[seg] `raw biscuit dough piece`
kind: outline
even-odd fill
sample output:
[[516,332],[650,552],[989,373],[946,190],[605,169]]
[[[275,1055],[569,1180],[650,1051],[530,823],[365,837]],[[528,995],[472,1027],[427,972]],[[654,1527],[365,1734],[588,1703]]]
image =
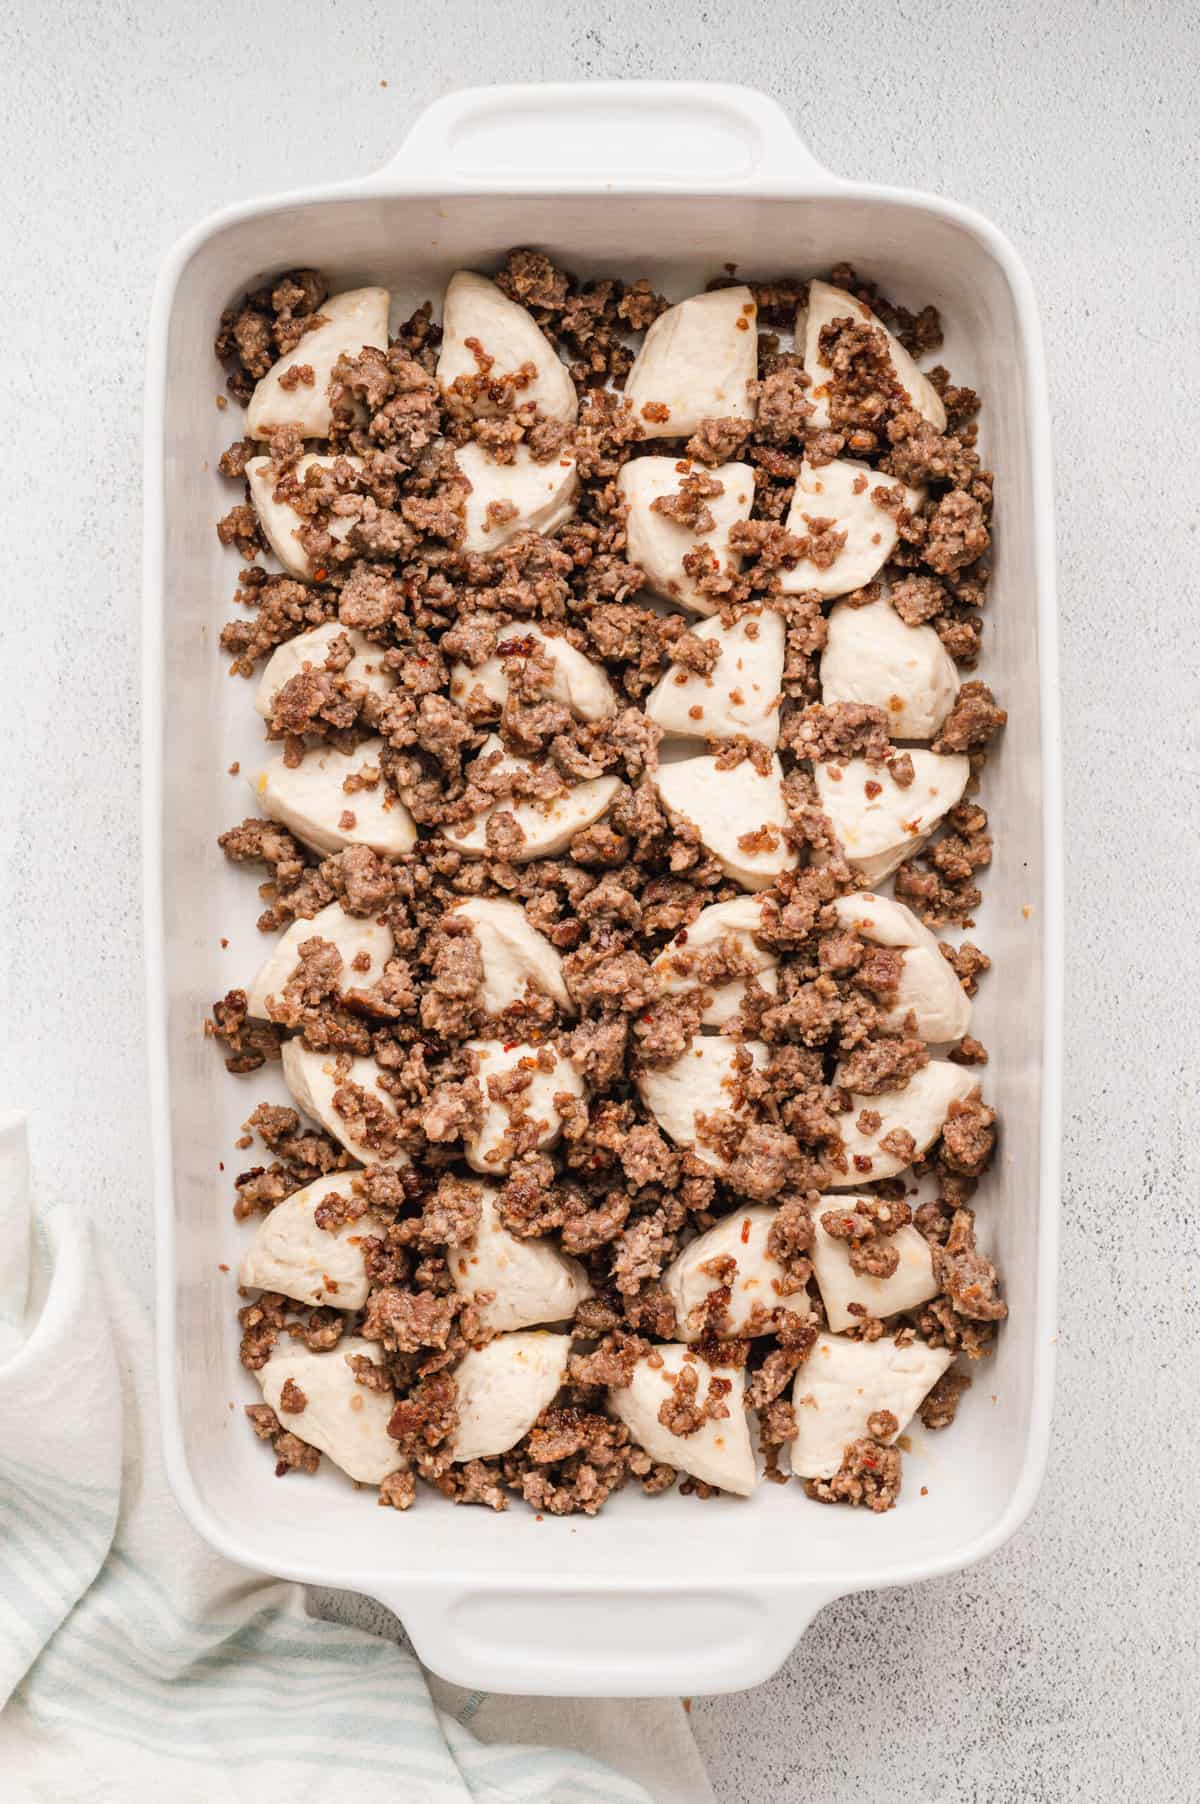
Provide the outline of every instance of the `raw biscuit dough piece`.
[[259,805],[270,818],[285,826],[314,851],[328,855],[353,845],[364,844],[381,856],[395,859],[412,849],[417,837],[414,819],[380,774],[374,785],[347,792],[344,783],[370,765],[379,771],[384,741],[373,737],[346,754],[324,745],[309,748],[299,766],[289,766],[282,755],[265,766],[254,785]]
[[[512,1159],[502,1153],[502,1143],[512,1123],[506,1104],[488,1098],[488,1080],[521,1068],[531,1072],[530,1085],[520,1093],[529,1121],[539,1124],[533,1150],[542,1150],[556,1143],[563,1123],[553,1098],[562,1092],[583,1100],[586,1089],[573,1063],[551,1046],[537,1046],[498,1040],[468,1041],[467,1048],[478,1059],[478,1078],[483,1097],[482,1124],[464,1134],[465,1157],[474,1170],[484,1174],[501,1173],[508,1170]],[[549,1053],[555,1060],[552,1070],[543,1069],[539,1059]]]
[[528,1433],[544,1409],[548,1407],[564,1382],[572,1337],[539,1331],[504,1333],[483,1347],[469,1349],[455,1369],[458,1421],[452,1440],[453,1458],[459,1462],[496,1456],[508,1451]]
[[[616,777],[601,777],[576,784],[549,802],[515,802],[509,797],[485,809],[468,824],[441,828],[443,837],[466,856],[487,857],[486,826],[493,813],[507,811],[514,816],[525,837],[517,850],[510,855],[512,862],[520,863],[537,858],[551,857],[566,850],[574,836],[602,817],[622,787]],[[500,735],[490,735],[478,755],[502,752],[498,770],[530,768],[531,761],[504,752]]]
[[[342,355],[356,359],[367,346],[387,351],[390,296],[385,288],[369,287],[330,296],[317,311],[325,323],[306,333],[294,349],[280,357],[255,388],[246,413],[246,435],[264,441],[279,427],[296,425],[305,439],[328,438],[332,420],[329,387],[335,364]],[[312,384],[300,382],[287,390],[281,381],[290,369],[310,365],[314,376]]]
[[[817,468],[803,461],[785,525],[788,531],[803,539],[811,530],[811,521],[832,521],[834,531],[845,534],[845,542],[827,568],[806,557],[780,573],[780,588],[787,593],[815,592],[826,598],[844,595],[870,582],[894,551],[899,535],[895,516],[874,502],[875,489],[896,487],[896,481],[864,464],[850,460],[834,460]],[[902,486],[905,507],[914,513],[924,500],[924,490]]]
[[747,609],[728,628],[715,618],[698,624],[692,629],[698,638],[716,641],[722,648],[718,661],[708,676],[672,664],[648,696],[644,712],[670,735],[703,739],[744,736],[774,750],[778,740],[782,674],[784,662],[784,623],[777,611]]
[[708,906],[662,950],[652,965],[665,995],[681,995],[703,986],[707,997],[700,1018],[702,1026],[723,1027],[738,1014],[747,989],[747,977],[738,977],[715,985],[701,984],[695,973],[696,962],[706,953],[710,953],[725,940],[732,939],[741,955],[754,961],[753,975],[760,988],[773,995],[778,991],[778,960],[776,954],[754,937],[761,923],[761,899],[753,894]]
[[[652,456],[631,459],[623,465],[617,480],[619,492],[627,507],[627,561],[642,569],[645,589],[662,598],[701,614],[716,615],[720,609],[723,597],[701,591],[698,575],[684,568],[684,559],[707,546],[710,568],[738,572],[743,559],[729,550],[730,527],[749,518],[754,498],[754,474],[751,465],[735,461],[711,469],[676,458]],[[682,477],[688,473],[714,477],[723,484],[723,493],[705,501],[715,521],[712,529],[701,533],[654,510],[653,501],[679,493]]]
[[853,1303],[880,1320],[915,1307],[938,1294],[930,1246],[914,1226],[904,1226],[888,1239],[899,1255],[898,1269],[889,1279],[857,1274],[851,1269],[848,1243],[830,1236],[821,1224],[822,1214],[854,1210],[863,1198],[842,1193],[821,1196],[812,1211],[814,1236],[810,1255],[830,1330],[837,1333],[854,1327],[862,1318],[850,1309]]
[[749,758],[730,768],[722,768],[715,756],[702,756],[661,764],[652,778],[662,803],[697,829],[703,845],[718,859],[726,875],[746,891],[766,890],[785,872],[795,869],[800,858],[784,836],[789,822],[782,789],[783,772],[777,756],[772,755],[768,775],[761,775]]
[[969,1029],[972,1007],[952,966],[940,951],[937,939],[905,905],[867,891],[836,897],[832,903],[840,925],[873,944],[903,951],[903,962],[895,1003],[881,1013],[884,1026],[900,1028],[912,1017],[916,1033],[927,1042],[938,1044],[959,1040]]
[[690,436],[706,418],[754,418],[756,406],[747,389],[757,375],[757,307],[750,287],[738,285],[693,296],[662,313],[651,325],[627,378],[624,392],[646,438]]
[[[275,1350],[257,1374],[264,1399],[279,1417],[281,1426],[321,1451],[355,1481],[379,1486],[388,1475],[407,1468],[408,1462],[386,1430],[397,1399],[391,1390],[376,1391],[358,1383],[349,1362],[351,1355],[363,1355],[378,1365],[383,1359],[378,1344],[359,1337],[343,1338],[333,1349],[315,1353],[291,1345]],[[290,1378],[304,1394],[307,1406],[298,1414],[281,1410],[283,1386]]]
[[480,1223],[473,1243],[448,1250],[448,1262],[455,1287],[468,1300],[480,1292],[494,1292],[493,1300],[478,1306],[485,1327],[499,1333],[543,1323],[570,1320],[581,1302],[593,1294],[583,1266],[547,1239],[514,1237],[502,1224],[497,1210],[494,1187],[480,1183],[476,1188],[481,1202]]
[[[495,378],[513,375],[526,364],[533,364],[536,374],[517,394],[518,405],[532,401],[548,417],[571,425],[578,416],[578,399],[570,373],[527,309],[509,298],[495,283],[474,271],[458,271],[448,283],[443,308],[443,337],[435,378],[444,392],[460,377],[475,378],[481,370],[479,358],[468,340],[474,340],[483,356],[492,360],[490,374]],[[481,398],[475,411],[487,412],[487,401]]]
[[547,699],[569,708],[578,719],[594,722],[617,713],[619,704],[615,691],[601,667],[581,653],[561,634],[551,635],[533,623],[517,622],[501,629],[496,652],[475,669],[461,661],[452,664],[450,697],[463,706],[472,692],[479,689],[499,714],[509,694],[509,676],[514,662],[523,658],[531,643],[551,662],[555,674],[544,692]]
[[411,1163],[406,1153],[399,1151],[384,1157],[350,1129],[346,1120],[334,1106],[334,1095],[347,1083],[366,1091],[394,1119],[398,1113],[392,1096],[378,1085],[382,1069],[372,1056],[352,1057],[343,1076],[340,1066],[346,1055],[313,1051],[297,1036],[284,1041],[282,1048],[283,1078],[297,1106],[314,1121],[323,1127],[363,1165],[372,1164],[399,1168]]
[[715,1259],[729,1257],[736,1261],[737,1271],[726,1280],[731,1294],[718,1330],[720,1336],[733,1338],[772,1332],[771,1316],[778,1309],[786,1309],[805,1319],[811,1312],[811,1303],[804,1288],[786,1294],[776,1287],[786,1280],[785,1270],[769,1251],[769,1234],[779,1210],[771,1205],[757,1205],[735,1211],[690,1242],[665,1271],[661,1283],[675,1305],[679,1334],[690,1342],[710,1332],[704,1310],[705,1301],[722,1280],[701,1268]]
[[[711,1367],[684,1343],[657,1344],[650,1355],[637,1362],[630,1386],[610,1389],[608,1397],[610,1411],[629,1428],[632,1439],[655,1460],[672,1466],[708,1484],[737,1495],[749,1496],[758,1484],[744,1400],[745,1372],[731,1366]],[[696,1432],[680,1437],[658,1421],[659,1408],[672,1397],[671,1382],[688,1362],[698,1373],[697,1405],[704,1405],[713,1378],[729,1385],[724,1401],[729,1416],[706,1420]]]
[[525,998],[527,982],[552,999],[565,1014],[575,1013],[563,976],[561,957],[548,940],[531,925],[521,905],[503,899],[474,898],[455,906],[452,912],[468,920],[479,948],[483,970],[483,1007],[489,1015],[498,1015]]
[[[275,499],[277,479],[271,475],[272,460],[264,455],[248,459],[245,468],[252,501],[263,532],[285,572],[303,581],[315,580],[316,567],[295,534],[305,523],[304,517],[289,503]],[[333,515],[324,528],[335,541],[344,540],[352,530],[361,510],[356,506],[353,511]],[[311,467],[331,468],[342,459],[329,455],[307,454],[299,459],[292,473],[301,483]],[[357,470],[362,469],[362,458],[348,455],[344,461]],[[345,500],[355,501],[354,493],[348,493]]]
[[635,1081],[643,1102],[670,1139],[719,1172],[727,1170],[727,1164],[718,1151],[698,1138],[696,1117],[724,1111],[749,1119],[749,1112],[741,1096],[741,1075],[737,1063],[739,1051],[749,1054],[752,1066],[762,1067],[769,1061],[769,1049],[762,1042],[750,1040],[739,1044],[724,1036],[694,1038],[689,1049],[669,1066],[645,1069]]
[[894,374],[907,393],[912,408],[930,422],[938,432],[944,432],[948,420],[940,395],[896,337],[886,328],[869,307],[845,291],[819,280],[812,280],[807,305],[798,310],[795,331],[797,347],[802,350],[805,370],[812,382],[807,397],[814,407],[809,423],[815,429],[830,426],[828,366],[820,360],[820,330],[837,319],[851,318],[885,333]]
[[896,783],[887,765],[874,765],[862,758],[812,765],[820,807],[828,816],[849,861],[870,884],[878,884],[923,847],[946,812],[960,800],[971,771],[966,755],[942,755],[916,748],[909,753],[915,771],[912,783],[905,788]]
[[958,671],[934,629],[928,625],[907,626],[886,598],[859,608],[839,603],[829,614],[826,644],[819,660],[823,703],[856,702],[886,710],[890,737],[896,740],[928,740],[933,738],[953,706],[959,690]]
[[283,933],[247,991],[247,1012],[255,1018],[268,1019],[267,999],[282,992],[300,961],[300,948],[309,940],[317,937],[335,946],[343,959],[339,987],[343,994],[350,989],[368,989],[378,982],[395,948],[392,932],[385,920],[349,915],[339,902],[331,903],[310,919],[298,919]]
[[260,1222],[239,1269],[239,1283],[248,1288],[276,1291],[298,1302],[355,1312],[365,1306],[370,1285],[361,1247],[365,1238],[385,1235],[387,1225],[367,1212],[328,1231],[315,1222],[316,1208],[335,1193],[348,1199],[361,1172],[350,1170],[326,1174],[276,1204]]
[[[564,453],[543,462],[536,462],[525,444],[516,446],[513,463],[502,463],[491,457],[478,443],[470,442],[455,451],[457,465],[472,487],[465,501],[464,550],[478,552],[494,552],[522,532],[531,531],[547,537],[574,514],[579,487],[575,458]],[[489,508],[500,507],[504,517],[489,518]]]
[[266,665],[255,696],[255,706],[260,715],[269,720],[276,698],[286,682],[307,668],[324,669],[333,641],[348,638],[354,655],[340,674],[350,681],[361,684],[382,697],[395,687],[395,678],[384,662],[384,649],[373,644],[359,631],[331,621],[298,635],[279,646]]
[[[904,1086],[869,1095],[852,1093],[850,1111],[840,1118],[843,1148],[851,1168],[844,1182],[849,1185],[865,1180],[873,1182],[898,1174],[923,1154],[940,1135],[952,1101],[964,1102],[980,1086],[977,1074],[948,1060],[932,1060],[915,1072]],[[882,1149],[879,1142],[898,1128],[909,1133],[915,1142],[913,1151],[907,1158]],[[856,1124],[863,1109],[880,1115],[880,1125],[870,1133],[863,1133]],[[840,1065],[834,1072],[834,1087],[840,1086]]]
[[877,1411],[888,1409],[896,1418],[899,1426],[886,1443],[891,1446],[905,1429],[926,1395],[952,1362],[954,1353],[916,1341],[902,1349],[890,1338],[867,1342],[821,1333],[808,1360],[798,1369],[793,1387],[793,1402],[798,1431],[789,1448],[792,1474],[804,1478],[830,1478],[839,1470],[846,1445],[866,1435],[868,1418]]

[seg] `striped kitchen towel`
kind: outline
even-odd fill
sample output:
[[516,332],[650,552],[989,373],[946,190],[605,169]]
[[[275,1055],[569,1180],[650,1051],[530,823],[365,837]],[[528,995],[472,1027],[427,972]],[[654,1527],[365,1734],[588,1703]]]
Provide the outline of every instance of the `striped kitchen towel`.
[[112,1804],[155,1794],[178,1804],[249,1804],[295,1783],[362,1804],[703,1804],[713,1798],[678,1702],[502,1699],[458,1692],[435,1681],[440,1709],[418,1662],[394,1643],[308,1615],[300,1587],[233,1567],[193,1534],[169,1493],[159,1452],[151,1333],[143,1310],[73,1204],[32,1215],[24,1116],[0,1113],[0,1795],[6,1804]]

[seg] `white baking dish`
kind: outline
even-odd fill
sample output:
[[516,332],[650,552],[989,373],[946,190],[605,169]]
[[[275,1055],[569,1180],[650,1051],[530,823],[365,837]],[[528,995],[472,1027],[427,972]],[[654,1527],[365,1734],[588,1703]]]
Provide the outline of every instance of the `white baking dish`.
[[[422,1658],[452,1680],[503,1691],[601,1695],[703,1693],[753,1685],[778,1667],[819,1607],[839,1594],[951,1572],[999,1547],[1030,1512],[1044,1466],[1051,1407],[1058,1199],[1060,936],[1058,721],[1049,442],[1039,329],[1028,279],[1010,245],[979,216],[937,198],[838,181],[815,163],[775,104],[747,89],[685,84],[591,84],[475,90],[445,98],[423,114],[392,165],[360,182],[230,208],[191,232],[168,256],[154,300],[147,389],[144,746],[146,947],[158,1242],[158,1325],[165,1452],[175,1493],[198,1531],[235,1561],[308,1582],[371,1593],[400,1613]],[[424,1492],[407,1516],[379,1509],[334,1472],[280,1483],[242,1420],[240,1404],[258,1393],[237,1362],[232,1267],[244,1236],[229,1212],[237,1123],[268,1086],[231,1080],[200,1030],[210,999],[251,976],[260,953],[252,879],[225,866],[215,836],[253,806],[228,763],[250,768],[261,743],[249,685],[228,676],[215,642],[232,594],[235,560],[218,548],[212,522],[224,505],[211,465],[239,428],[237,411],[218,412],[211,342],[219,310],[261,275],[297,263],[321,265],[339,286],[386,282],[403,311],[440,291],[457,266],[493,267],[511,243],[538,243],[580,273],[644,274],[677,299],[732,260],[745,275],[815,270],[849,257],[900,299],[942,307],[950,369],[985,393],[985,449],[999,471],[999,544],[984,667],[1011,716],[984,795],[999,834],[979,935],[997,966],[978,1000],[978,1029],[993,1054],[986,1081],[1006,1125],[997,1166],[980,1196],[981,1225],[1004,1271],[1012,1316],[950,1435],[917,1438],[900,1507],[883,1517],[811,1505],[796,1486],[764,1486],[751,1502],[621,1494],[597,1519],[537,1520],[531,1511],[456,1510]]]

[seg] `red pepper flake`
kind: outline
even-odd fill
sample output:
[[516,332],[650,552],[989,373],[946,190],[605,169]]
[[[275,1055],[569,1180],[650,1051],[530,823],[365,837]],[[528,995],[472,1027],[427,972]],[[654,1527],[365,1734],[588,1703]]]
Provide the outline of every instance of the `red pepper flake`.
[[923,1497],[928,1495],[928,1488],[925,1486],[921,1486],[919,1494]]
[[515,1049],[521,1042],[518,1040],[514,1040],[503,1044],[503,1051],[507,1053]]
[[228,1273],[230,1269],[229,1265],[225,1263],[218,1263],[218,1270],[224,1273]]
[[323,1273],[322,1276],[324,1287],[330,1294],[335,1295],[338,1293],[340,1287],[337,1281],[333,1280],[327,1273]]
[[740,1237],[742,1244],[748,1244],[750,1236],[751,1223],[749,1218],[745,1218],[741,1227]]
[[882,794],[882,786],[878,781],[872,780],[868,780],[863,787],[868,798],[873,799]]
[[227,938],[221,938],[220,945],[222,949],[227,949],[230,943]]
[[853,1160],[854,1165],[856,1170],[865,1173],[870,1171],[873,1167],[873,1160],[868,1156],[861,1154],[855,1154]]
[[688,941],[688,932],[686,928],[681,928],[676,936],[676,942],[680,945],[685,945]]
[[328,575],[328,570],[324,567],[314,570],[314,580],[319,581],[324,581]]
[[648,1012],[639,1018],[639,1024],[647,1025],[653,1022],[654,1017],[652,1012]]

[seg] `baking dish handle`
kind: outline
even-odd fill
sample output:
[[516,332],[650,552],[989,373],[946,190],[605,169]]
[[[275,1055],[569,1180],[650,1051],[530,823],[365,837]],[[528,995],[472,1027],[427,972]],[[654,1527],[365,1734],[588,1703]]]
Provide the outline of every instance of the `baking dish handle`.
[[778,1670],[819,1610],[840,1593],[837,1589],[793,1585],[650,1587],[580,1582],[564,1578],[551,1592],[435,1581],[391,1596],[379,1591],[378,1598],[401,1617],[417,1655],[434,1673],[460,1686],[509,1694],[582,1697],[687,1696],[730,1692],[762,1683]]
[[811,156],[778,103],[754,89],[730,84],[650,81],[525,84],[464,89],[437,100],[419,116],[396,156],[368,185],[386,191],[520,190],[655,192],[686,189],[795,193],[798,188],[832,191],[842,185]]

